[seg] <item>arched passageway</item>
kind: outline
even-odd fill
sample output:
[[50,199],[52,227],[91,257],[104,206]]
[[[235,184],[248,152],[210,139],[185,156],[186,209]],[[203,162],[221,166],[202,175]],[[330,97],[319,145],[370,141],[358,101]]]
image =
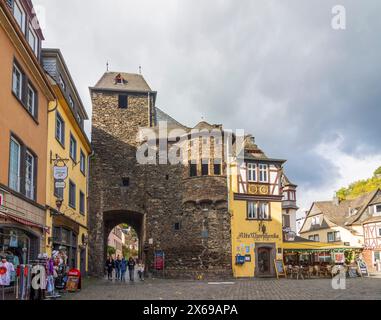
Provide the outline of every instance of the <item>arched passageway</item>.
[[108,238],[112,230],[117,226],[122,224],[126,224],[133,228],[137,234],[139,246],[138,251],[138,258],[145,261],[144,247],[145,237],[145,215],[137,212],[122,210],[115,210],[113,211],[108,211],[103,213],[102,218],[97,221],[99,230],[96,234],[97,236],[93,238],[94,242],[90,242],[90,246],[91,250],[90,255],[90,262],[91,264],[90,269],[94,275],[102,276],[104,272],[105,268],[104,268],[107,257]]

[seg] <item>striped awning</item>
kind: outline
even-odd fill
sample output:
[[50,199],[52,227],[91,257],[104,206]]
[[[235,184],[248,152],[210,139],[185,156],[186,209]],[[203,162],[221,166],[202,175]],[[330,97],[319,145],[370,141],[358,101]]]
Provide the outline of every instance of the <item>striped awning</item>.
[[38,228],[42,230],[42,231],[49,232],[49,228],[45,227],[45,226],[28,220],[17,216],[9,213],[0,212],[0,216],[2,216],[7,219],[10,219],[16,222],[26,226]]

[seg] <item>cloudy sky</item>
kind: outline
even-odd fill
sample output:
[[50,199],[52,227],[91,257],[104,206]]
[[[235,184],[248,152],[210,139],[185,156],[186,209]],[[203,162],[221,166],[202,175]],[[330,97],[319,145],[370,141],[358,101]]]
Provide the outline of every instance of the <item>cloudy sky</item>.
[[[332,198],[335,190],[355,180],[369,177],[381,163],[381,18],[381,2],[377,0],[252,0],[80,0],[34,0],[43,24],[46,47],[56,47],[62,50],[89,114],[91,110],[88,87],[94,85],[106,70],[106,62],[110,61],[110,71],[138,72],[140,64],[144,76],[154,90],[158,91],[157,105],[185,125],[192,126],[203,118],[212,123],[222,123],[226,129],[242,128],[256,137],[258,144],[269,156],[288,159],[287,172],[291,180],[299,185],[299,206],[308,208],[312,201]],[[333,7],[338,4],[346,8],[346,30],[334,30],[331,25]]]

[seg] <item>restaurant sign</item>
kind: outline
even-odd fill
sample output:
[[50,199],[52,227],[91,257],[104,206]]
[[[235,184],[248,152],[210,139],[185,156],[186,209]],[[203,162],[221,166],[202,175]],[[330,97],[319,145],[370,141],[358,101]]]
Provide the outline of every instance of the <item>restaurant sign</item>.
[[57,180],[66,180],[66,179],[68,176],[68,167],[64,166],[63,167],[55,166],[54,167],[54,179]]
[[244,233],[240,232],[237,238],[240,239],[245,239],[264,240],[269,240],[280,239],[280,236],[277,234],[276,233],[272,234],[261,234],[253,232],[251,233]]

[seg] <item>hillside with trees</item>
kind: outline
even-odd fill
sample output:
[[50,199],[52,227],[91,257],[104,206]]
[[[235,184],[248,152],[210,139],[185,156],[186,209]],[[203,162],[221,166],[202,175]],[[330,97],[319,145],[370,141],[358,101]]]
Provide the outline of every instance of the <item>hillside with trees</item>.
[[373,177],[369,178],[370,179],[362,180],[358,181],[351,184],[347,187],[344,187],[337,191],[337,197],[341,200],[346,200],[353,199],[364,194],[375,190],[379,188],[381,189],[381,167],[379,167],[374,173]]

